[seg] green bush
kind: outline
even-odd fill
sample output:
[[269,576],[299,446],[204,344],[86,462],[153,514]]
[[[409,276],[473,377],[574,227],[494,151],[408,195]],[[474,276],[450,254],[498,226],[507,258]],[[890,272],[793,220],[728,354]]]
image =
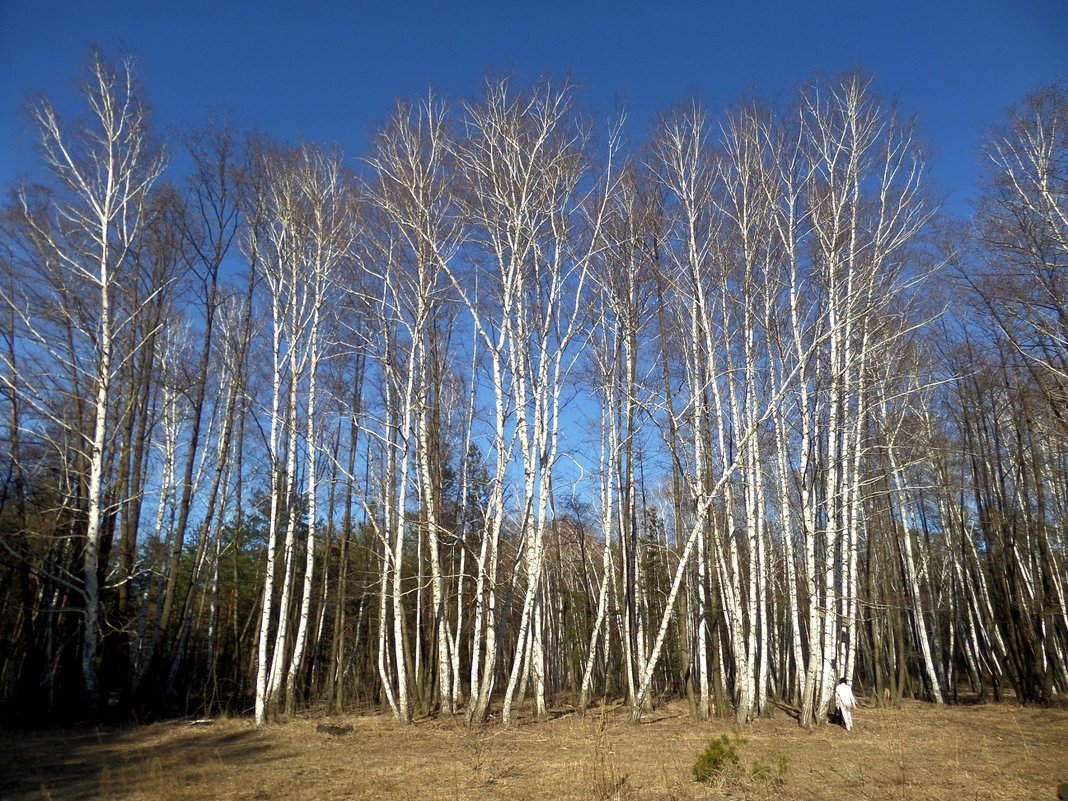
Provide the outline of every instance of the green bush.
[[743,738],[736,735],[732,738],[725,734],[710,739],[706,748],[698,757],[692,769],[695,780],[701,782],[709,782],[718,776],[729,767],[738,766],[739,758],[737,751],[738,746],[745,742]]
[[789,762],[788,757],[780,754],[777,769],[773,770],[772,766],[766,764],[758,761],[754,761],[750,770],[750,777],[755,780],[780,784],[784,781],[785,775],[788,769]]
[[[739,769],[741,764],[739,749],[747,740],[738,734],[729,735],[725,734],[710,738],[704,751],[699,754],[692,770],[695,781],[709,783],[715,779],[725,779],[729,781],[747,781],[745,771]],[[788,769],[789,761],[785,755],[780,755],[777,768],[755,760],[748,772],[748,780],[781,785]]]

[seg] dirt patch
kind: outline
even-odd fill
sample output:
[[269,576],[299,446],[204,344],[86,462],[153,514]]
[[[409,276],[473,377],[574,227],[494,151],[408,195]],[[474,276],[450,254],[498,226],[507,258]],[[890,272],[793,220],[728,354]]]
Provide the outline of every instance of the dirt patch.
[[[633,799],[929,799],[938,801],[982,799],[1056,799],[1058,783],[1068,782],[1068,710],[994,705],[939,707],[915,702],[890,709],[861,708],[852,734],[830,725],[804,732],[785,711],[738,731],[723,721],[694,723],[680,707],[666,706],[633,726],[620,707],[591,712],[584,719],[564,711],[548,722],[525,721],[507,730],[497,725],[469,728],[450,721],[430,720],[402,727],[386,716],[304,719],[257,730],[248,720],[218,720],[209,725],[167,723],[111,730],[0,731],[0,801],[107,799],[118,801],[289,801],[519,799],[534,801]],[[732,731],[745,739],[735,746],[740,762],[706,785],[694,782],[691,767],[711,737]]]

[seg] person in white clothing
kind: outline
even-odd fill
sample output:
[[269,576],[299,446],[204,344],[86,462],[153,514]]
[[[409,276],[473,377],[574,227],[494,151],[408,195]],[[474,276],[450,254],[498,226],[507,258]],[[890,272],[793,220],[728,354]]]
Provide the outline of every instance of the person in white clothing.
[[845,678],[842,678],[836,688],[835,697],[836,707],[840,713],[844,727],[847,731],[851,731],[853,726],[852,721],[852,710],[858,705],[855,697]]

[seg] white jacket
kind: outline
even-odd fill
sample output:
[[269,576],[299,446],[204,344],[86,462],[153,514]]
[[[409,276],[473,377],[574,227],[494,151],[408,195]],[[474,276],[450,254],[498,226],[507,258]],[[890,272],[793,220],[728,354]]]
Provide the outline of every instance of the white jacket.
[[839,683],[836,688],[835,696],[837,708],[853,709],[857,706],[857,702],[848,684]]

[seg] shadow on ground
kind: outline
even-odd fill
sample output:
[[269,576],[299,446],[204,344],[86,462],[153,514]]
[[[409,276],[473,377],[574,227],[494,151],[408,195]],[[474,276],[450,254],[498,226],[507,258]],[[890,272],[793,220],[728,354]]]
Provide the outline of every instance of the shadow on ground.
[[[0,729],[0,801],[20,801],[31,798],[64,801],[122,795],[135,786],[141,791],[154,787],[160,791],[173,790],[175,782],[196,781],[199,774],[222,762],[230,764],[252,763],[285,755],[258,731],[250,727],[234,728],[196,727],[195,734],[187,722],[152,725],[153,736],[146,737],[146,728],[134,726],[119,728],[29,730],[10,728]],[[162,797],[174,792],[160,792]]]

